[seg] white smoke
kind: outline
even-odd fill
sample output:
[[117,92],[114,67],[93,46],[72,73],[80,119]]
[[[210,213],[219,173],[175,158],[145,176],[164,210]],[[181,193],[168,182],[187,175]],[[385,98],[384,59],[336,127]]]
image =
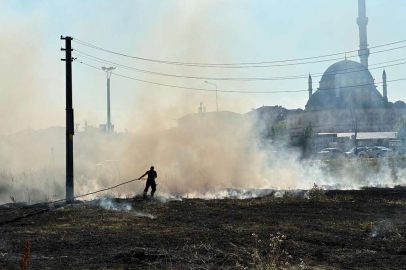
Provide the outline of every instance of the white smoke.
[[91,202],[92,204],[96,204],[102,208],[106,210],[119,211],[127,212],[138,217],[143,217],[151,219],[156,219],[157,217],[151,214],[150,214],[135,210],[130,203],[122,202],[115,202],[110,198],[102,198],[102,199]]

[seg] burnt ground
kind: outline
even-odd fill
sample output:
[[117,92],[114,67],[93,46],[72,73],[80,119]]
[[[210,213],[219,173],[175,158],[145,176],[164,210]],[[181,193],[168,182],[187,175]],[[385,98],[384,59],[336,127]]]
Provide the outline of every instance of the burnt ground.
[[[19,259],[29,237],[31,244],[31,259],[29,269],[237,269],[236,263],[254,269],[252,255],[256,247],[265,262],[269,253],[269,235],[279,232],[287,236],[281,247],[291,254],[290,264],[297,267],[303,259],[302,269],[406,269],[406,188],[392,189],[371,189],[356,191],[330,191],[326,193],[327,198],[317,201],[294,197],[277,198],[270,196],[255,199],[237,200],[230,199],[216,200],[185,199],[181,201],[160,202],[151,200],[145,201],[136,198],[127,200],[115,199],[116,204],[131,202],[132,210],[128,212],[107,210],[88,203],[78,203],[48,211],[45,205],[24,209],[14,209],[10,206],[0,206],[0,240],[0,269],[18,269]],[[141,212],[155,215],[155,219],[137,215]],[[29,216],[10,223],[3,223],[25,215]],[[257,234],[262,243],[256,243],[252,233]]]

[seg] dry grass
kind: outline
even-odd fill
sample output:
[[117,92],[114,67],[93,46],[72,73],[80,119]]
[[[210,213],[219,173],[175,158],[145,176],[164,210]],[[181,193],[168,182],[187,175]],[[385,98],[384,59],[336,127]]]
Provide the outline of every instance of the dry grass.
[[[15,255],[19,253],[28,236],[35,245],[35,256],[31,256],[30,269],[68,269],[66,265],[71,265],[71,269],[133,269],[236,269],[237,265],[251,269],[362,269],[396,269],[405,264],[406,211],[402,204],[392,203],[406,198],[402,190],[373,190],[325,192],[326,201],[311,201],[302,197],[276,198],[271,196],[245,200],[188,200],[164,203],[153,201],[142,202],[135,200],[131,202],[133,210],[128,212],[101,209],[93,205],[85,204],[49,212],[0,227],[0,257],[0,269],[9,269],[16,265]],[[29,210],[2,211],[1,219],[8,220]],[[135,211],[152,214],[158,218],[152,219],[136,216]],[[145,249],[145,254],[139,257],[134,250]],[[252,232],[258,235],[257,243],[252,241]]]

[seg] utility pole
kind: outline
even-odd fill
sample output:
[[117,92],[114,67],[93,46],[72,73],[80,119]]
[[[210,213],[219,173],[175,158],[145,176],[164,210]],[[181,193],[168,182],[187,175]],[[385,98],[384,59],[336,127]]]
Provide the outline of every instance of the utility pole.
[[73,61],[71,53],[72,51],[71,45],[72,37],[65,37],[61,36],[61,40],[65,40],[65,49],[61,48],[62,51],[65,51],[65,59],[60,60],[65,61],[66,65],[66,203],[73,203],[74,199],[74,174],[73,151],[74,122],[74,111],[72,107],[72,61]]
[[112,72],[115,68],[116,67],[112,67],[106,68],[107,67],[103,67],[101,68],[105,71],[107,80],[107,133],[111,133],[111,120],[110,103],[110,79]]
[[218,105],[217,90],[217,85],[213,83],[207,82],[209,81],[204,81],[205,83],[210,84],[215,86],[216,96],[216,103],[217,113],[218,111]]
[[[350,110],[352,118],[354,130],[354,146],[357,148],[358,144],[357,140],[358,130],[358,121],[356,112],[354,108],[354,101],[355,101],[354,97],[354,93],[351,93],[351,105]],[[356,148],[355,154],[356,153],[358,156],[358,152]]]

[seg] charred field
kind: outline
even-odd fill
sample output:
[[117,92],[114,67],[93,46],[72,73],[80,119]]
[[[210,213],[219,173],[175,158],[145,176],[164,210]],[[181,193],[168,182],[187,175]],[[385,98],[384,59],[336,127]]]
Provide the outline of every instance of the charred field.
[[[72,205],[57,206],[53,210],[44,205],[21,209],[15,204],[0,206],[0,269],[18,269],[19,261],[28,238],[31,244],[29,269],[313,269],[404,269],[406,262],[406,188],[398,187],[393,189],[385,188],[371,188],[354,191],[329,191],[321,198],[313,200],[287,193],[282,197],[269,196],[244,200],[230,199],[216,200],[186,199],[175,201],[143,200],[137,197],[130,199],[110,199],[117,205],[129,205],[131,210],[107,210],[94,203],[79,202]],[[289,254],[270,252],[270,234],[275,235],[286,236],[280,240],[280,249]]]

